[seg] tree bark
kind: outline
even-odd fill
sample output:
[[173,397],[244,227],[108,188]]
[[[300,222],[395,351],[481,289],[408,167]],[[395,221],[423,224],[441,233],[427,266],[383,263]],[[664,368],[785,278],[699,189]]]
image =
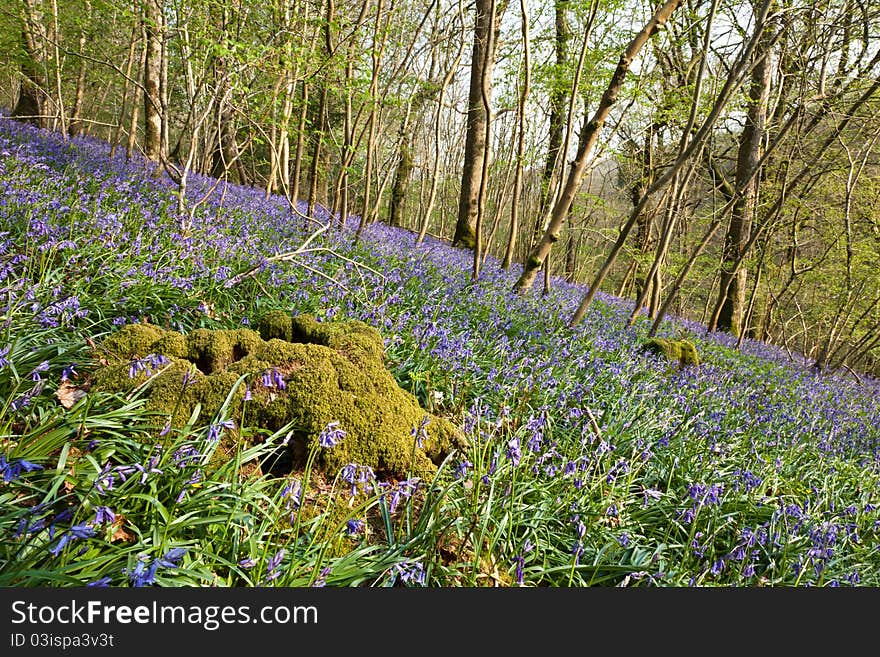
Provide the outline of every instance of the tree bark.
[[46,126],[44,111],[47,99],[46,84],[43,68],[45,61],[42,48],[38,40],[38,32],[41,21],[36,0],[25,0],[20,15],[22,34],[22,46],[24,54],[20,67],[22,77],[17,100],[11,114],[12,117],[41,128]]
[[162,154],[162,108],[160,88],[162,65],[162,32],[163,18],[160,4],[160,0],[144,0],[144,22],[146,35],[144,75],[144,119],[145,123],[144,144],[143,148],[145,156],[150,160],[159,161]]
[[519,227],[519,211],[522,188],[524,164],[526,121],[526,103],[530,93],[531,79],[530,45],[528,4],[527,0],[520,0],[521,24],[521,29],[523,49],[523,82],[518,96],[517,117],[517,141],[514,183],[511,205],[509,237],[501,267],[506,270],[511,266]]
[[[486,151],[488,116],[483,101],[483,80],[491,80],[495,54],[491,50],[491,31],[497,27],[490,22],[495,0],[476,0],[475,9],[475,24],[470,73],[465,148],[458,213],[455,232],[452,245],[473,249],[476,244],[476,225],[478,210],[480,185],[482,180],[483,162]],[[496,12],[497,17],[503,12]]]
[[566,87],[563,77],[568,59],[568,44],[571,38],[571,31],[568,24],[567,14],[570,0],[555,0],[554,5],[555,29],[554,49],[556,69],[549,96],[549,123],[547,137],[548,148],[541,178],[539,206],[532,237],[528,245],[531,249],[538,243],[544,230],[543,222],[549,205],[552,201],[554,188],[553,180],[560,163],[564,132],[566,125]]
[[[747,271],[746,267],[735,265],[750,235],[752,219],[758,200],[760,176],[751,174],[761,157],[762,144],[764,140],[771,81],[772,63],[767,51],[766,39],[756,51],[757,65],[752,69],[747,116],[739,143],[735,176],[736,188],[743,190],[734,205],[726,236],[720,271],[720,284],[719,301],[721,308],[717,321],[709,325],[709,330],[725,330],[736,336],[740,335],[745,302]],[[745,180],[751,180],[747,186],[740,187]]]

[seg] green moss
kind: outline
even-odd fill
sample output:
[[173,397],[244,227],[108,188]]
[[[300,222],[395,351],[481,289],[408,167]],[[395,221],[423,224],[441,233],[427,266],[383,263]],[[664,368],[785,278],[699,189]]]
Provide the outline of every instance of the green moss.
[[152,352],[153,345],[163,337],[165,333],[161,328],[150,324],[127,324],[106,338],[102,343],[102,348],[109,358],[119,360],[127,360],[133,357],[144,357]]
[[197,329],[186,336],[188,351],[187,358],[196,365],[201,372],[207,374],[224,369],[234,362],[233,353],[233,346],[228,331],[203,329]]
[[359,352],[368,358],[381,361],[384,357],[384,345],[381,335],[374,329],[365,323],[355,320],[343,323],[333,322],[319,322],[313,317],[309,315],[300,315],[292,319],[292,341],[323,345],[350,355]]
[[[199,403],[203,423],[218,413],[241,375],[245,375],[253,395],[247,405],[246,424],[275,432],[292,422],[294,459],[317,449],[317,464],[332,476],[350,462],[371,466],[379,476],[431,478],[437,466],[452,450],[466,446],[461,433],[447,420],[429,415],[428,436],[422,449],[415,445],[413,433],[426,415],[415,397],[400,387],[384,365],[383,342],[380,333],[362,322],[318,322],[309,316],[299,316],[289,323],[292,342],[277,338],[265,339],[250,329],[218,330],[197,329],[186,336],[158,329],[154,343],[165,347],[172,363],[144,388],[148,408],[170,419],[173,427],[183,426]],[[142,373],[133,379],[128,379],[128,362],[121,357],[96,373],[97,389],[128,392],[147,379]],[[319,435],[329,423],[337,421],[347,436],[331,449],[318,447]],[[240,424],[246,386],[240,385],[232,395],[227,415]],[[286,381],[283,388],[264,384],[262,374],[273,369]],[[231,451],[236,435],[231,431],[219,454]],[[184,386],[184,373],[195,370],[190,382]],[[186,359],[173,355],[182,352],[182,344],[186,345]],[[281,324],[275,312],[269,326]],[[267,323],[260,321],[261,334]]]
[[166,331],[150,348],[153,353],[162,354],[169,357],[180,358],[186,358],[188,354],[188,347],[186,338],[180,333],[170,331]]
[[257,351],[262,346],[263,342],[262,338],[257,332],[250,329],[238,329],[233,331],[230,337],[233,347],[233,360],[238,360]]
[[292,341],[291,324],[291,318],[289,314],[283,311],[275,310],[267,313],[261,317],[257,324],[260,337],[264,340],[277,339],[288,341]]
[[680,361],[682,365],[691,365],[696,366],[700,364],[699,356],[695,346],[690,342],[686,340],[681,340],[680,342],[681,356]]
[[689,340],[676,340],[661,338],[652,338],[643,343],[643,348],[652,353],[666,357],[670,361],[679,363],[681,367],[692,365],[699,365],[699,357],[695,346]]

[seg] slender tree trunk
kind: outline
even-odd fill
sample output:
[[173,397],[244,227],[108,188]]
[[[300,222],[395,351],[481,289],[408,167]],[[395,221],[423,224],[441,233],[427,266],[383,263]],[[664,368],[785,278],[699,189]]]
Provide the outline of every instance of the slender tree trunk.
[[565,155],[561,153],[565,128],[567,123],[566,100],[566,86],[563,82],[568,59],[568,45],[571,38],[571,33],[567,16],[570,0],[554,0],[555,33],[554,48],[556,71],[549,96],[549,124],[547,136],[547,155],[541,177],[540,197],[537,215],[532,236],[528,246],[533,249],[539,241],[545,229],[544,222],[550,204],[553,200],[555,189],[553,182],[557,171]]
[[526,113],[526,104],[530,93],[531,77],[528,0],[520,0],[522,45],[523,45],[523,78],[518,99],[517,114],[517,141],[514,184],[511,205],[509,237],[501,267],[506,270],[511,266],[515,250],[517,235],[519,231],[519,218],[520,198],[522,194],[522,187],[525,151]]
[[56,118],[60,125],[58,127],[53,120],[53,129],[59,128],[63,138],[66,142],[68,135],[65,108],[63,96],[62,79],[62,64],[60,43],[62,37],[59,25],[59,17],[57,0],[52,0],[51,4],[52,16],[52,34],[51,39],[53,54],[56,92]]
[[655,192],[664,187],[675,176],[698,149],[702,149],[708,137],[710,130],[726,105],[731,95],[740,82],[741,76],[748,70],[757,41],[763,34],[767,14],[772,0],[767,0],[756,22],[755,33],[744,49],[737,63],[732,66],[711,110],[696,134],[669,169],[653,183],[643,196],[639,206],[635,208],[621,229],[617,239],[569,323],[573,326],[580,322],[589,306],[612,267],[639,215]]
[[[86,72],[86,59],[82,56],[84,55],[87,38],[86,30],[84,26],[91,23],[91,4],[90,0],[85,0],[84,6],[85,10],[84,25],[80,28],[80,34],[78,44],[79,63],[74,100],[70,115],[70,121],[68,127],[68,132],[70,136],[76,136],[82,133],[82,127],[81,116],[85,92]],[[128,80],[125,81],[126,88],[123,96],[127,95],[127,90]],[[130,58],[128,66],[130,70]]]
[[464,159],[461,182],[458,213],[452,245],[472,249],[476,246],[476,228],[481,180],[488,136],[488,117],[483,100],[483,83],[491,80],[494,61],[494,53],[491,49],[492,43],[491,33],[497,27],[491,23],[492,13],[501,14],[493,11],[494,0],[475,0],[475,23],[470,74]]
[[[482,68],[481,91],[486,136],[483,142],[484,151],[481,164],[482,169],[480,174],[477,198],[477,213],[474,228],[473,267],[472,276],[473,280],[478,280],[483,253],[483,228],[489,177],[489,168],[491,156],[491,73],[495,47],[495,29],[490,29],[488,33],[488,43],[484,51],[486,59]],[[489,25],[494,27],[496,23],[496,14],[497,8],[495,0],[491,0],[489,11]]]
[[421,219],[419,232],[416,241],[417,246],[422,244],[427,233],[434,208],[439,184],[439,177],[441,158],[441,128],[443,114],[442,110],[446,90],[453,78],[463,53],[464,44],[461,40],[458,52],[452,65],[448,68],[440,85],[436,106],[433,126],[434,140],[434,149],[430,190]]
[[[314,216],[314,212],[318,203],[319,183],[324,136],[327,126],[326,111],[328,99],[328,89],[325,82],[321,87],[320,99],[311,122],[312,128],[312,148],[310,168],[308,202],[308,216]],[[362,222],[366,219],[361,217]]]
[[[136,25],[133,29],[129,49],[126,65],[123,87],[123,91],[119,117],[116,125],[113,131],[111,151],[111,158],[115,153],[116,149],[120,146],[120,135],[128,106],[129,94],[131,87],[131,74],[137,46],[140,27]],[[137,107],[137,101],[135,101],[135,107]]]
[[144,155],[150,160],[159,161],[162,154],[162,139],[163,129],[161,87],[162,57],[162,31],[163,21],[161,0],[144,0],[144,21],[146,34],[144,76],[144,112],[145,126],[143,147]]
[[39,39],[42,21],[37,0],[24,0],[20,14],[22,42],[24,57],[21,63],[21,79],[17,100],[11,114],[12,117],[41,128],[46,127],[45,114],[45,106],[48,99],[44,70],[45,62],[44,48]]
[[303,157],[305,149],[305,138],[307,123],[309,99],[309,85],[307,80],[303,80],[301,96],[301,104],[300,113],[297,124],[297,136],[293,167],[291,175],[291,184],[289,193],[291,202],[295,203],[299,200],[300,181],[301,181]]
[[[140,85],[135,85],[133,93],[132,110],[129,126],[129,131],[126,149],[126,158],[130,160],[134,153],[139,123],[139,115],[141,104],[141,96],[146,96],[143,91]],[[145,29],[142,23],[141,30],[141,40],[144,45],[141,52],[139,72],[142,72],[142,77],[146,78],[146,66],[148,46]]]
[[600,101],[599,105],[582,134],[578,151],[563,189],[553,208],[549,224],[541,240],[532,251],[527,260],[523,272],[513,288],[519,293],[525,293],[530,287],[558,237],[583,178],[590,155],[598,139],[599,134],[615,103],[632,61],[651,37],[661,28],[680,5],[683,0],[669,0],[658,9],[647,24],[628,45],[621,56],[611,80]]
[[733,264],[738,261],[750,234],[752,220],[758,200],[760,176],[752,176],[752,172],[760,159],[762,145],[764,140],[771,81],[772,64],[767,45],[762,45],[756,50],[757,64],[752,70],[747,114],[744,128],[739,141],[735,179],[738,190],[745,179],[751,180],[734,205],[729,226],[726,235],[721,267],[719,302],[721,309],[716,322],[710,323],[709,330],[725,330],[738,337],[741,332],[746,290],[747,268]]

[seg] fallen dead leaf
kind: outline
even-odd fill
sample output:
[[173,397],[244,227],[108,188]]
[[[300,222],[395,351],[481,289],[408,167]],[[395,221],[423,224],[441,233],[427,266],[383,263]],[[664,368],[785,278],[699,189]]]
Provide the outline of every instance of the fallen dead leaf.
[[133,542],[137,539],[135,535],[125,529],[123,525],[125,518],[123,514],[117,514],[114,522],[112,526],[113,532],[109,541],[112,543],[119,541],[123,541],[129,543]]
[[56,390],[55,395],[61,404],[65,409],[69,409],[87,394],[87,390],[79,386],[73,385],[67,381],[63,381]]

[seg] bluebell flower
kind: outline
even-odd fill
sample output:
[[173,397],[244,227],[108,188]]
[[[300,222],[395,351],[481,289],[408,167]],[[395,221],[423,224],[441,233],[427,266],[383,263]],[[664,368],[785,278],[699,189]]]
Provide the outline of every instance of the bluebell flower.
[[157,561],[160,567],[165,568],[176,567],[185,554],[188,552],[188,548],[177,547],[169,550],[161,557]]
[[339,428],[339,421],[330,421],[327,425],[320,433],[318,439],[319,445],[323,448],[330,448],[334,447],[347,435],[345,431]]
[[350,536],[355,536],[363,532],[365,525],[364,521],[359,519],[349,519],[346,523],[346,533]]
[[318,578],[313,582],[311,586],[319,588],[325,586],[327,578],[332,571],[331,567],[328,566],[322,569],[319,574]]
[[111,524],[115,521],[116,517],[113,511],[108,506],[97,506],[95,509],[95,515],[94,524],[101,524],[106,523]]
[[515,566],[515,577],[517,584],[521,586],[524,580],[524,564],[525,560],[523,555],[516,555],[513,559]]
[[8,462],[4,455],[0,455],[0,474],[5,482],[11,482],[20,478],[22,472],[30,472],[36,470],[43,469],[43,466],[30,462],[24,459],[18,459]]
[[271,557],[267,563],[267,571],[265,580],[266,582],[275,580],[280,576],[281,572],[280,568],[279,568],[285,554],[285,549],[282,548]]
[[48,361],[43,361],[33,369],[31,373],[31,377],[32,381],[37,382],[41,382],[42,378],[39,373],[49,370],[49,365]]
[[235,425],[234,420],[228,419],[215,424],[210,424],[207,439],[208,442],[216,442],[221,436],[224,429],[234,429]]
[[515,437],[507,442],[506,456],[515,467],[520,463],[522,456],[519,439]]
[[148,555],[142,554],[138,556],[135,568],[128,574],[129,579],[134,587],[142,587],[149,586],[155,583],[155,577],[159,567],[158,561],[154,560],[148,565],[149,559]]
[[101,588],[108,587],[113,579],[107,575],[96,580],[87,583],[85,587],[96,588]]
[[76,539],[82,539],[89,538],[95,535],[95,530],[91,527],[87,525],[74,525],[61,535],[57,544],[49,550],[54,556],[58,556],[65,546]]
[[474,468],[473,464],[469,460],[465,459],[456,466],[454,470],[454,475],[456,479],[463,479],[467,477],[469,472]]
[[396,575],[402,583],[409,585],[422,586],[426,586],[426,573],[423,564],[418,561],[408,561],[395,564],[392,568],[392,573]]
[[414,427],[411,431],[411,435],[416,439],[416,443],[419,448],[423,448],[424,442],[428,437],[427,426],[430,422],[430,419],[426,414],[420,422],[419,427]]

